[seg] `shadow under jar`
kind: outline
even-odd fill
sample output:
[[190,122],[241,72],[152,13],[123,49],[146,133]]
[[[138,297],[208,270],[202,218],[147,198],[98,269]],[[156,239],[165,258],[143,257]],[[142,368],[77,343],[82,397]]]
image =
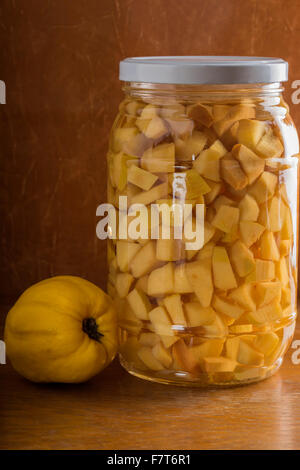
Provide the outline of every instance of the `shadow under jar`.
[[[115,300],[118,309],[120,333],[120,360],[123,367],[131,374],[151,381],[188,386],[229,386],[257,381],[270,376],[279,368],[292,339],[295,326],[297,290],[297,247],[298,137],[287,106],[282,97],[282,82],[287,81],[287,63],[280,59],[229,57],[128,58],[120,64],[120,78],[124,83],[125,98],[121,105],[111,133],[108,157],[108,202],[116,207],[118,228],[122,225],[123,235],[109,241],[109,293]],[[151,218],[151,208],[173,207],[174,203],[181,205],[188,204],[190,212],[182,212],[184,225],[188,218],[194,228],[199,230],[196,220],[196,207],[202,207],[202,244],[196,249],[187,249],[187,238],[176,235],[176,216],[171,212],[169,238],[162,237],[163,219],[160,211],[157,219]],[[127,195],[127,205],[140,204],[146,209],[128,215],[126,229],[122,221],[127,214],[122,197]],[[135,228],[148,228],[136,234],[129,229],[132,221]],[[154,224],[159,238],[153,237]]]

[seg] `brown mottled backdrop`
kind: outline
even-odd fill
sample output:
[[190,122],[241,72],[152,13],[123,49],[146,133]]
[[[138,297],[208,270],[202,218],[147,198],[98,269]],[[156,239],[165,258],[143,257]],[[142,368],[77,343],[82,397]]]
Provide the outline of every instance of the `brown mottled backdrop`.
[[[0,78],[7,83],[7,105],[0,105],[0,191],[1,225],[0,291],[2,296],[14,298],[32,283],[55,274],[77,274],[105,287],[106,269],[105,244],[95,239],[96,206],[105,200],[105,156],[109,131],[121,97],[120,84],[118,80],[118,62],[126,56],[151,55],[257,55],[282,57],[290,62],[290,81],[300,78],[300,56],[299,39],[300,27],[299,0],[50,0],[1,0],[0,11]],[[300,127],[300,107],[292,105],[292,114]],[[286,97],[290,103],[291,88],[287,84]]]

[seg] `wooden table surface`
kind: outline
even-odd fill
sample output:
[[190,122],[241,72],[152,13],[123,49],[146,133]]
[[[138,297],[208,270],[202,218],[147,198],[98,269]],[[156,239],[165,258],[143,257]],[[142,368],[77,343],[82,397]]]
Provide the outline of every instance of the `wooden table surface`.
[[[187,389],[150,383],[131,376],[122,369],[116,360],[106,370],[89,382],[81,385],[39,385],[30,383],[15,373],[9,364],[0,366],[0,449],[104,449],[108,450],[141,449],[165,449],[169,450],[200,449],[300,449],[300,365],[294,365],[290,359],[294,350],[290,349],[279,372],[271,378],[257,384],[228,389],[203,390],[199,389]],[[293,339],[300,339],[300,323]]]

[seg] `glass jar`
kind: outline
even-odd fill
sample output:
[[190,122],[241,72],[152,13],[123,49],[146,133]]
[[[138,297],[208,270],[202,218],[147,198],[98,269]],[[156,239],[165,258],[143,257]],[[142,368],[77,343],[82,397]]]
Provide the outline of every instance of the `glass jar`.
[[[229,386],[257,381],[270,376],[280,367],[284,355],[291,342],[295,326],[297,290],[297,249],[298,137],[287,106],[282,97],[282,82],[287,80],[287,63],[279,59],[202,57],[180,58],[145,58],[127,59],[121,63],[120,79],[124,82],[125,99],[121,104],[111,133],[108,157],[108,201],[116,207],[120,229],[122,217],[128,215],[126,232],[109,241],[108,253],[109,265],[108,292],[115,300],[119,315],[121,364],[131,374],[151,381],[188,386]],[[175,234],[175,212],[170,219],[170,237],[162,237],[162,216],[153,220],[150,205],[159,208],[162,204],[172,208],[174,203],[185,204],[191,212],[182,212],[184,224],[191,220],[196,234],[202,230],[203,239],[196,249],[192,248],[185,234],[179,239]],[[129,213],[119,196],[127,196],[128,207],[138,203],[146,207],[146,212]],[[147,231],[131,234],[129,224],[140,216],[138,228],[148,221]],[[202,226],[196,224],[196,207],[202,208]],[[152,230],[155,223],[158,229],[158,238],[154,238]]]

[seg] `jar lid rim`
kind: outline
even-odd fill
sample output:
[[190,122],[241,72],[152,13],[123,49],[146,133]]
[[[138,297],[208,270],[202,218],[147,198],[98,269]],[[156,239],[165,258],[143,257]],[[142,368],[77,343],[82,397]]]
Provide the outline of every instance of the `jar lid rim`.
[[132,57],[124,59],[120,62],[119,77],[121,81],[134,82],[181,84],[239,84],[283,82],[288,80],[288,62],[280,58],[245,56],[152,56],[147,57]]

